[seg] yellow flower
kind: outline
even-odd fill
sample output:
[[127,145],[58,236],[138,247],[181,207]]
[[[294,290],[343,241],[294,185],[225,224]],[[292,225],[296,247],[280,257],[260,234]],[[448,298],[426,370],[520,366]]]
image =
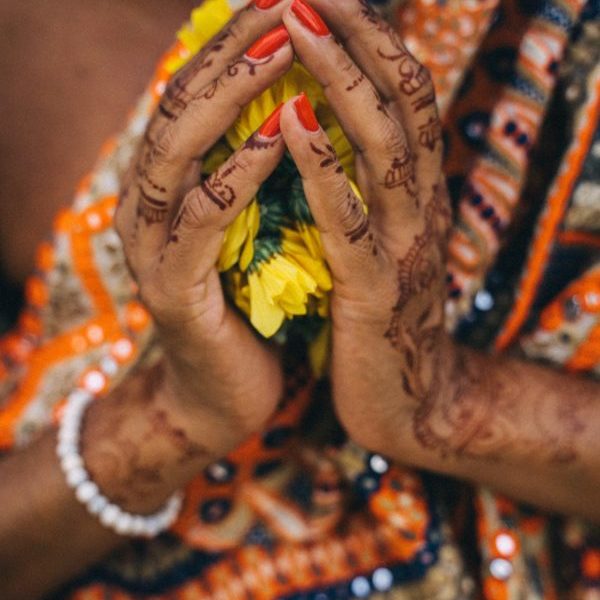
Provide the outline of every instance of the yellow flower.
[[301,63],[294,61],[290,70],[271,87],[245,107],[236,122],[227,133],[227,141],[236,149],[242,145],[264,122],[280,104],[305,92],[315,107],[325,107],[325,112],[329,109],[322,88]]
[[[255,258],[255,243],[260,228],[261,208],[255,199],[226,230],[217,268],[223,273],[227,292],[241,311],[248,315],[254,327],[265,337],[271,337],[279,331],[286,320],[301,315],[317,315],[325,319],[329,313],[329,294],[332,289],[332,277],[326,262],[319,233],[314,225],[302,222],[288,223],[282,227],[272,255],[264,259]],[[330,140],[356,194],[362,199],[355,181],[354,155],[351,146],[326,99],[322,88],[301,63],[295,60],[290,70],[277,82],[242,110],[240,116],[219,143],[208,154],[203,163],[203,174],[212,173],[257,130],[280,104],[304,92],[309,97],[319,120]],[[206,0],[192,13],[190,22],[179,31],[177,52],[168,59],[167,69],[172,73],[180,68],[226,25],[234,13],[227,0]],[[329,334],[324,330],[316,339],[310,353],[316,371],[322,371],[326,359]]]
[[272,337],[281,327],[286,318],[306,314],[309,295],[314,294],[317,288],[317,282],[303,269],[291,259],[281,254],[275,254],[248,275],[248,279],[250,303],[250,320],[254,327],[265,337]]
[[166,66],[169,72],[173,73],[183,66],[222,29],[232,17],[234,13],[227,0],[205,0],[201,5],[192,11],[190,21],[179,30],[177,37],[184,48],[184,52],[180,52],[178,56],[170,58]]
[[260,224],[260,210],[257,201],[253,200],[249,206],[243,210],[228,228],[225,233],[218,264],[218,269],[222,272],[227,271],[233,267],[239,262],[240,267],[242,271],[246,271],[254,256],[254,241],[258,232]]

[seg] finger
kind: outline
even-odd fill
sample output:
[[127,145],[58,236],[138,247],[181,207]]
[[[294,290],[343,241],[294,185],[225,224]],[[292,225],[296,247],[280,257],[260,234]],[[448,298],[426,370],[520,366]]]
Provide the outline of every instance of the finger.
[[303,63],[322,85],[326,95],[341,125],[360,158],[366,161],[369,185],[379,187],[370,198],[378,200],[376,204],[370,204],[369,209],[373,219],[394,231],[414,210],[418,198],[414,170],[414,164],[405,134],[398,122],[390,116],[383,106],[373,85],[341,46],[337,44],[325,24],[311,7],[300,1],[295,1],[283,17],[296,51]]
[[349,0],[342,2],[335,0],[310,0],[344,45],[356,62],[369,76],[394,114],[397,112],[405,128],[416,163],[417,180],[426,187],[439,179],[442,159],[442,133],[435,100],[435,90],[429,73],[408,51],[391,25],[384,21],[365,0]]
[[281,127],[285,141],[301,175],[305,194],[316,225],[321,234],[327,260],[337,281],[345,282],[363,270],[364,264],[377,255],[377,247],[370,223],[361,202],[353,191],[328,137],[319,124],[307,97],[303,95],[285,104],[282,112]]
[[259,188],[273,171],[282,158],[285,148],[279,125],[281,107],[279,107],[253,136],[218,169],[199,186],[190,191],[184,199],[172,227],[169,240],[164,251],[160,270],[165,274],[163,279],[176,275],[178,285],[187,290],[206,278],[207,273],[215,266],[221,247],[225,230],[256,195]]
[[178,119],[172,122],[162,135],[145,161],[140,164],[140,176],[138,180],[138,229],[135,261],[140,265],[156,259],[166,240],[172,219],[178,208],[176,202],[181,193],[181,185],[196,157],[204,155],[234,122],[243,107],[275,82],[291,65],[293,55],[285,27],[281,26],[262,38],[235,62],[231,63],[223,75],[208,86],[190,102]]
[[275,27],[280,23],[281,14],[288,2],[287,0],[253,2],[245,9],[237,13],[220,32],[215,35],[187,64],[172,77],[162,97],[157,110],[146,132],[146,141],[151,144],[169,122],[179,117],[193,98],[207,85],[222,74],[229,63],[244,53],[252,43]]

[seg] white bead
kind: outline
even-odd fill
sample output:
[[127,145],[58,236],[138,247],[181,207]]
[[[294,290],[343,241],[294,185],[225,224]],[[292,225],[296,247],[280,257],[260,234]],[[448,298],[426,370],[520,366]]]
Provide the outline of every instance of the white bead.
[[76,496],[80,502],[86,504],[100,492],[97,485],[91,481],[87,480],[76,488]]
[[66,425],[59,430],[58,438],[59,442],[69,444],[76,447],[78,445],[79,437],[78,432],[71,427],[67,427]]
[[122,535],[126,534],[130,534],[134,516],[130,515],[132,514],[122,512],[118,517],[115,526],[115,531]]
[[143,516],[134,516],[132,522],[130,530],[131,534],[135,536],[140,536],[144,534],[145,528],[145,522]]
[[97,496],[93,498],[87,503],[87,507],[89,511],[92,515],[99,515],[102,510],[107,506],[109,502],[108,502],[107,498],[101,495],[97,495]]
[[68,454],[61,459],[61,465],[62,469],[66,472],[78,468],[83,468],[83,461],[80,456],[74,453]]
[[389,464],[382,456],[378,455],[373,455],[370,460],[370,466],[372,470],[376,473],[381,475],[385,473],[389,470]]
[[56,450],[58,455],[61,459],[67,456],[71,455],[76,454],[77,450],[75,444],[65,441],[60,441],[58,445]]
[[70,487],[74,488],[76,487],[88,479],[87,472],[82,467],[67,470],[66,476],[67,482]]
[[366,578],[361,576],[354,579],[351,584],[351,590],[354,595],[360,598],[366,598],[370,594],[371,590],[370,584]]
[[86,391],[81,389],[77,389],[70,393],[68,399],[68,407],[85,407],[91,399],[91,395]]
[[116,505],[112,504],[108,504],[101,512],[99,516],[101,523],[107,527],[113,528],[115,525],[120,514],[121,514],[121,510]]
[[381,592],[388,591],[392,587],[393,583],[393,576],[392,572],[388,569],[383,567],[374,571],[372,577],[373,585],[375,589]]
[[[56,452],[60,459],[60,464],[69,486],[75,489],[75,496],[88,510],[93,515],[97,515],[103,525],[122,535],[135,535],[149,537],[154,537],[171,526],[175,521],[183,505],[184,495],[180,492],[172,495],[162,509],[153,515],[147,516],[133,515],[124,511],[101,494],[97,484],[90,480],[84,461],[79,452],[79,443],[81,423],[85,410],[93,399],[93,395],[89,392],[79,389],[69,394],[59,431]],[[109,375],[118,370],[117,362],[108,358],[101,363],[101,368]],[[97,370],[91,371],[92,379],[106,377],[102,372]]]

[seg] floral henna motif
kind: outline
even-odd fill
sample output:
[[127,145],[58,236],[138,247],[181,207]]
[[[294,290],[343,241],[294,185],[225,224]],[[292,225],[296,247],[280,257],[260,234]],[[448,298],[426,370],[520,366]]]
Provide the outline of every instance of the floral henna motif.
[[257,67],[267,64],[274,60],[275,56],[273,54],[268,57],[259,61],[244,56],[229,65],[226,70],[228,76],[233,77],[237,76],[240,71],[245,66],[249,75],[254,76],[256,75]]
[[[194,460],[207,459],[211,456],[207,449],[191,440],[183,429],[172,425],[166,412],[154,405],[154,400],[163,377],[163,368],[155,367],[149,371],[135,375],[109,396],[91,407],[88,412],[83,433],[82,448],[92,480],[99,482],[113,501],[126,506],[128,501],[142,501],[163,485],[170,475],[166,472],[167,464],[163,459],[148,453],[144,446],[154,445],[174,450],[176,463],[183,465]],[[133,412],[148,415],[137,435],[132,435],[129,426]],[[94,412],[102,410],[102,418],[95,418]]]
[[433,152],[437,144],[442,138],[442,128],[441,123],[437,117],[431,116],[428,121],[429,122],[423,124],[418,127],[419,131],[418,141],[421,146],[426,148]]
[[137,214],[138,218],[143,218],[147,226],[163,222],[166,220],[168,213],[168,204],[167,202],[153,197],[145,193],[141,185],[138,186],[140,197],[138,204]]
[[335,172],[339,174],[343,173],[343,168],[339,162],[334,149],[330,144],[327,144],[324,149],[321,149],[314,144],[310,142],[310,147],[313,152],[323,158],[319,164],[321,168],[327,168],[335,165]]
[[204,192],[211,202],[217,205],[218,208],[223,211],[232,206],[237,198],[237,194],[234,188],[226,183],[226,179],[238,168],[235,163],[222,171],[217,171],[207,179],[201,182],[201,187]]
[[417,208],[419,204],[414,164],[409,150],[405,147],[400,155],[393,158],[390,167],[386,173],[383,185],[386,189],[404,188],[407,193],[416,201]]
[[194,98],[194,94],[189,91],[189,85],[202,71],[212,66],[214,62],[214,55],[222,50],[224,46],[224,42],[229,38],[230,34],[226,31],[221,33],[211,44],[200,51],[196,58],[182,69],[180,73],[176,75],[172,82],[168,85],[159,105],[158,109],[163,116],[170,120],[176,120],[183,112]]

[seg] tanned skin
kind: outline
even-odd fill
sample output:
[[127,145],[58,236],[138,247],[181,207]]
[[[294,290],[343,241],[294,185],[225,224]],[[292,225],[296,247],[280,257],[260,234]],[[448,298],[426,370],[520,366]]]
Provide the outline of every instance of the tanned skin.
[[[246,10],[174,79],[152,121],[122,191],[116,221],[132,273],[155,320],[165,357],[159,365],[138,371],[88,410],[83,426],[83,456],[103,492],[131,511],[152,512],[205,466],[262,427],[276,407],[283,390],[280,360],[226,304],[215,267],[224,229],[248,203],[277,164],[287,146],[297,164],[334,278],[332,301],[333,341],[331,376],[335,406],[342,423],[353,440],[403,463],[472,480],[548,509],[600,519],[599,384],[521,362],[477,354],[456,346],[444,333],[444,285],[447,236],[451,221],[447,194],[441,170],[441,143],[431,81],[427,73],[406,51],[397,35],[361,0],[312,0],[334,35],[315,35],[289,9],[287,0],[266,11]],[[0,462],[0,565],[2,598],[35,598],[64,582],[120,543],[81,508],[64,482],[54,454],[55,432],[51,431],[27,449]],[[281,136],[254,136],[209,179],[194,188],[201,157],[236,118],[238,107],[252,100],[290,67],[293,51],[323,86],[344,130],[357,151],[358,183],[370,213],[365,215],[322,128],[308,132],[291,100],[281,112]],[[283,21],[292,39],[259,65],[243,55],[251,43]]]

